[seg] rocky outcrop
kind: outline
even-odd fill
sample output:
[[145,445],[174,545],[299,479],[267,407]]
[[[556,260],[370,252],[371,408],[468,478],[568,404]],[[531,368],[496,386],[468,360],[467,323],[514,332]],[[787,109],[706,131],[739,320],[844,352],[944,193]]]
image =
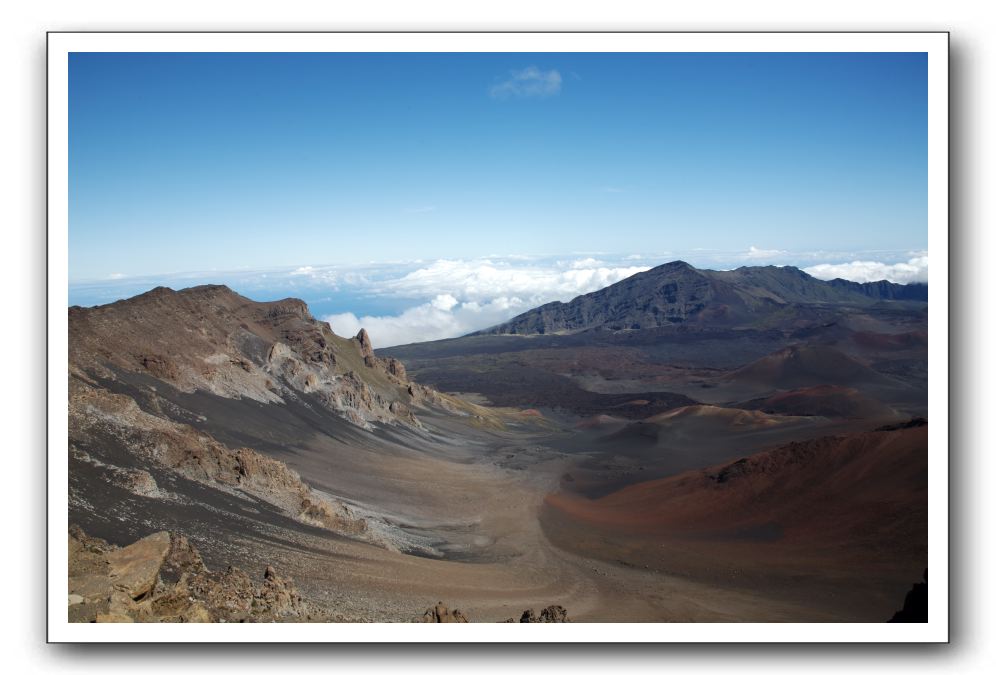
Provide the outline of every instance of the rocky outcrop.
[[416,622],[421,623],[468,623],[468,620],[461,610],[457,609],[451,610],[444,604],[440,601],[435,606],[428,609]]
[[360,355],[365,359],[374,357],[374,353],[371,341],[367,332],[364,328],[361,328],[357,335],[354,338],[359,344]]
[[160,498],[167,498],[167,496],[159,487],[153,476],[147,471],[140,469],[115,466],[100,461],[71,443],[69,449],[71,457],[103,471],[105,480],[134,494],[145,497]]
[[[541,610],[538,617],[533,609],[525,610],[518,621],[513,618],[506,619],[503,623],[561,623],[570,622],[565,609],[559,605],[551,605]],[[418,623],[468,623],[468,619],[464,613],[458,609],[451,610],[440,600],[435,606],[430,608],[419,618],[414,621]]]
[[394,358],[388,358],[385,360],[385,366],[388,373],[401,382],[405,383],[408,382],[408,378],[406,370],[402,362]]
[[314,319],[303,302],[295,299],[257,303],[222,286],[203,286],[177,291],[161,287],[127,300],[93,308],[69,308],[71,373],[92,384],[100,379],[116,379],[122,370],[153,377],[186,394],[201,391],[232,399],[247,399],[269,404],[279,404],[308,395],[356,425],[370,429],[373,423],[421,427],[413,411],[405,410],[396,415],[391,409],[391,402],[414,403],[406,392],[408,377],[401,362],[376,357],[369,334],[363,328],[352,340],[335,335],[328,323]]
[[175,381],[179,376],[179,370],[175,362],[166,356],[151,354],[144,354],[139,357],[140,364],[154,376],[161,379]]
[[109,577],[115,589],[127,593],[131,599],[138,601],[150,594],[155,586],[162,566],[171,548],[171,539],[167,532],[159,532],[148,536],[124,548],[111,551],[106,555],[109,566]]
[[260,580],[255,580],[239,569],[230,566],[224,573],[212,572],[205,567],[198,553],[184,537],[166,532],[155,533],[123,548],[112,546],[101,540],[89,537],[78,528],[71,527],[69,537],[69,574],[68,617],[71,622],[178,622],[182,623],[304,621],[323,619],[318,613],[310,611],[291,580],[280,576],[270,565],[266,567]]
[[567,611],[560,605],[550,605],[542,610],[537,618],[533,609],[528,609],[524,611],[519,620],[519,623],[560,623],[571,622],[567,617]]

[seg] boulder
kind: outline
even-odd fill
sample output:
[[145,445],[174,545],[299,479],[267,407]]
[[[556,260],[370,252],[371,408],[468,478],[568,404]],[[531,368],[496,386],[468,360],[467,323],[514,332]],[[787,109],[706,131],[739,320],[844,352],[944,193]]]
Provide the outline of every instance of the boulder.
[[403,382],[407,382],[407,374],[404,365],[398,360],[394,358],[388,358],[386,367],[388,373],[397,378]]
[[162,579],[171,583],[176,582],[185,574],[191,575],[208,571],[199,553],[192,545],[186,537],[175,533],[171,533],[171,542],[169,552],[160,571]]
[[540,622],[560,623],[569,622],[566,611],[561,605],[552,605],[542,610],[540,617]]
[[570,621],[567,617],[567,612],[561,605],[550,605],[542,610],[537,618],[533,609],[527,609],[522,615],[519,622],[524,623],[565,623]]
[[426,623],[468,623],[468,619],[461,610],[455,609],[451,612],[448,607],[440,601],[436,606],[429,609],[423,615],[417,622]]
[[109,577],[114,588],[126,592],[133,599],[139,599],[149,594],[155,586],[158,579],[160,570],[170,551],[171,541],[169,532],[159,532],[148,536],[126,547],[112,551],[106,555],[110,567]]

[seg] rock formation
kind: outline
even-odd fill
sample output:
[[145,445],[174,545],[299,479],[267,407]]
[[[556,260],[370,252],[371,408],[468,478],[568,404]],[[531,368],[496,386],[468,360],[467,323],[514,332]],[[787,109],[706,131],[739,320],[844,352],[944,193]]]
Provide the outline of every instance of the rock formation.
[[561,605],[550,605],[542,610],[537,618],[533,609],[528,609],[524,611],[519,620],[520,623],[565,623],[570,621],[567,617],[567,612]]
[[[541,610],[538,617],[533,609],[525,610],[518,621],[513,618],[506,619],[503,623],[560,623],[571,622],[567,617],[567,612],[561,605],[551,605]],[[468,619],[460,609],[451,610],[440,600],[435,606],[430,608],[419,618],[414,622],[421,623],[467,623]]]
[[365,359],[374,357],[374,353],[371,341],[367,332],[363,327],[360,330],[354,339],[358,342],[361,356]]
[[[314,319],[303,302],[295,299],[256,303],[222,286],[202,286],[178,291],[160,287],[131,299],[93,308],[72,307],[69,311],[71,373],[89,382],[118,379],[125,372],[147,375],[183,392],[203,391],[227,398],[248,399],[275,405],[308,395],[356,425],[368,428],[374,423],[421,428],[416,416],[408,407],[433,404],[430,397],[417,398],[411,393],[405,368],[398,360],[377,358],[369,335],[364,328],[351,340],[335,335],[328,323]],[[405,405],[397,415],[391,409],[394,402]]]
[[267,566],[260,581],[254,580],[241,570],[231,567],[222,573],[212,572],[205,567],[198,553],[184,537],[166,532],[157,532],[122,548],[111,546],[102,540],[88,536],[78,528],[71,526],[69,536],[68,618],[72,622],[122,623],[143,622],[177,622],[181,623],[305,621],[323,620],[323,616],[310,612],[291,579],[282,578],[272,567]]
[[428,609],[416,622],[421,623],[468,623],[468,620],[461,610],[457,609],[450,611],[446,605],[439,601],[435,606]]

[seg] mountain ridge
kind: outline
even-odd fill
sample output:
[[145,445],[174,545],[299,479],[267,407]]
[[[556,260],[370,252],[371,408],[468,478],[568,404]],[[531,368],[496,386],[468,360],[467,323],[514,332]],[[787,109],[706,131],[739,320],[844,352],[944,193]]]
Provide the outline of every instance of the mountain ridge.
[[306,394],[318,398],[323,405],[358,426],[369,428],[371,423],[400,424],[417,429],[421,425],[413,411],[428,402],[441,404],[435,392],[408,379],[404,366],[396,359],[376,357],[365,329],[352,338],[336,335],[328,323],[314,318],[303,300],[290,298],[266,302],[255,302],[222,285],[201,285],[177,291],[161,286],[131,298],[89,308],[69,307],[70,371],[83,378],[116,378],[121,371],[149,375],[183,391],[204,390],[227,398],[247,398],[263,403],[277,403]]
[[881,301],[927,301],[926,284],[901,285],[886,281],[860,283],[843,280],[822,281],[793,266],[742,267],[727,271],[701,270],[679,259],[637,274],[597,291],[579,296],[568,302],[555,301],[527,311],[505,322],[469,335],[540,335],[552,333],[570,333],[598,329],[616,331],[650,328],[689,323],[705,326],[740,326],[751,325],[792,305],[820,308],[829,305],[850,305],[865,306]]

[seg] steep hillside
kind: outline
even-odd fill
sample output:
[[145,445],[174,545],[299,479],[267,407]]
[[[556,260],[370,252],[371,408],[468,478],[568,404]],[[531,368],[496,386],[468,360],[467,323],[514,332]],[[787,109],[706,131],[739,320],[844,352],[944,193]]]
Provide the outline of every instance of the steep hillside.
[[[275,531],[287,543],[309,536],[343,536],[387,549],[439,554],[431,547],[440,540],[410,534],[398,523],[441,506],[432,481],[412,482],[411,476],[423,471],[446,477],[448,462],[439,456],[450,442],[437,428],[426,428],[418,414],[461,430],[465,438],[503,429],[507,418],[522,426],[543,424],[512,411],[487,410],[410,381],[400,361],[376,357],[365,330],[349,340],[335,335],[328,324],[314,319],[302,301],[254,302],[222,286],[204,286],[178,291],[162,288],[106,306],[69,309],[69,358],[68,443],[70,522],[117,544],[156,530],[176,530],[198,540],[203,550],[217,562],[252,559],[255,549],[265,550]],[[465,463],[468,454],[454,450],[455,459]]]
[[94,308],[70,307],[70,369],[84,378],[116,379],[121,372],[145,375],[162,381],[183,392],[205,391],[229,399],[249,399],[263,403],[282,403],[308,395],[356,425],[367,427],[373,422],[419,426],[412,408],[435,396],[434,392],[409,381],[400,361],[376,358],[365,330],[350,340],[334,334],[330,325],[313,318],[302,301],[294,299],[256,303],[222,286],[201,286],[178,291],[160,287],[130,299]]

